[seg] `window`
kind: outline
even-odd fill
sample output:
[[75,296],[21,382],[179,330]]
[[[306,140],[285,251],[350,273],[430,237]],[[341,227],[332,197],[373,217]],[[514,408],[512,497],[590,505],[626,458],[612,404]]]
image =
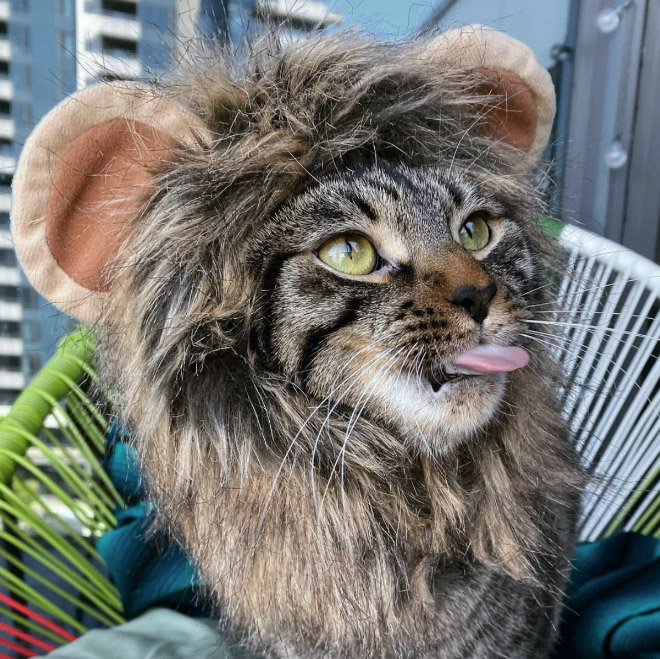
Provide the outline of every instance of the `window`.
[[0,389],[0,404],[7,405],[13,403],[17,396],[19,392],[14,390]]
[[21,327],[19,322],[13,321],[0,321],[0,336],[8,338],[20,338],[21,334]]
[[103,53],[119,57],[134,56],[137,54],[137,42],[130,40],[117,38],[113,37],[103,36],[101,46]]
[[19,301],[21,289],[17,286],[4,285],[0,285],[0,300],[5,301],[11,302],[15,302]]
[[0,60],[0,76],[4,77],[9,75],[9,62]]
[[19,82],[22,87],[27,91],[31,90],[32,84],[31,65],[27,64],[20,64],[19,67]]
[[173,29],[174,21],[174,12],[164,7],[154,6],[153,4],[143,3],[141,7],[140,17],[144,24],[156,25],[161,29]]
[[[13,174],[1,173],[0,171],[0,187],[11,187],[13,178]],[[0,217],[7,215],[7,222],[9,222],[8,214],[2,213]],[[4,192],[2,189],[0,192]]]
[[1,37],[5,37],[8,33],[8,25],[6,21],[0,21],[0,39]]
[[11,267],[15,267],[17,263],[15,254],[13,250],[9,249],[0,249],[0,266]]
[[9,156],[13,155],[13,142],[11,139],[0,137],[0,155],[5,156]]
[[61,31],[59,34],[59,47],[61,56],[70,58],[75,55],[75,46],[73,32]]
[[12,370],[16,371],[21,369],[21,357],[17,356],[0,355],[0,369],[5,370]]
[[137,8],[136,3],[129,0],[102,0],[101,5],[102,11],[133,16],[137,15]]
[[0,100],[0,115],[10,115],[11,113],[11,102],[7,100],[1,99]]
[[10,216],[8,212],[0,212],[0,228],[5,229],[3,228],[8,228],[10,223]]
[[69,58],[71,62],[64,61],[60,69],[60,74],[57,81],[57,96],[58,100],[62,100],[70,95],[70,90],[76,88],[76,69],[70,65],[75,62],[73,58]]
[[113,72],[106,71],[97,77],[100,82],[106,82],[125,81],[132,80],[132,78],[125,77]]

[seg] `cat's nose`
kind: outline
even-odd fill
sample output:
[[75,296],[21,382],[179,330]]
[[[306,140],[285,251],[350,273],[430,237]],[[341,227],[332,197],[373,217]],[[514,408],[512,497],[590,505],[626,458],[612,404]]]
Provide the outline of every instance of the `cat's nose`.
[[481,288],[469,285],[461,285],[456,288],[450,301],[455,305],[465,309],[474,321],[480,324],[484,321],[488,314],[490,303],[495,295],[497,290],[495,283],[492,282]]

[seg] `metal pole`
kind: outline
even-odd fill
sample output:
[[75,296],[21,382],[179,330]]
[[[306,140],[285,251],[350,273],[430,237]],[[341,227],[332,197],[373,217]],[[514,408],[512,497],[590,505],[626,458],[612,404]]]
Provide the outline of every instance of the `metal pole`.
[[570,111],[575,62],[575,51],[578,29],[578,20],[580,8],[580,0],[571,0],[569,11],[566,37],[564,43],[554,49],[553,56],[559,67],[559,78],[557,88],[558,105],[552,147],[552,155],[554,163],[554,184],[551,203],[553,213],[558,214],[563,204],[563,196]]

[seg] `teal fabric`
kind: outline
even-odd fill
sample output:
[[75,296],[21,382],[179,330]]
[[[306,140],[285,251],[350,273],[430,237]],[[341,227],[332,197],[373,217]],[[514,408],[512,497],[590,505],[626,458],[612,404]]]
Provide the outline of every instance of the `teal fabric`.
[[660,541],[653,537],[630,533],[623,533],[592,543],[579,545],[574,558],[574,566],[564,611],[562,632],[563,640],[556,656],[563,659],[660,659]]
[[104,466],[129,508],[116,510],[117,527],[103,535],[97,542],[97,547],[108,569],[110,576],[120,595],[127,619],[134,618],[151,607],[166,607],[194,616],[202,616],[210,613],[200,601],[197,575],[186,555],[178,546],[168,542],[161,536],[151,530],[155,510],[152,505],[144,500],[145,493],[138,468],[134,449],[125,442],[126,432],[116,424],[109,432]]
[[117,424],[112,424],[106,442],[106,451],[103,462],[103,467],[107,472],[122,498],[130,505],[142,501],[146,496],[134,449],[128,443],[128,432]]
[[46,656],[50,659],[258,659],[218,634],[215,621],[195,619],[167,609],[154,609],[128,623],[108,629],[90,631],[77,640],[54,651]]

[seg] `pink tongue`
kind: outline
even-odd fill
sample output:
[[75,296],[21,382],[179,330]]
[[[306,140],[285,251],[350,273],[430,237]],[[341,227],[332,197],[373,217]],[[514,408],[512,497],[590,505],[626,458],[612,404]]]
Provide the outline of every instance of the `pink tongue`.
[[453,362],[455,365],[470,369],[477,373],[488,373],[507,372],[519,369],[529,364],[530,356],[523,348],[517,347],[510,347],[494,345],[482,345],[467,351],[459,355]]

